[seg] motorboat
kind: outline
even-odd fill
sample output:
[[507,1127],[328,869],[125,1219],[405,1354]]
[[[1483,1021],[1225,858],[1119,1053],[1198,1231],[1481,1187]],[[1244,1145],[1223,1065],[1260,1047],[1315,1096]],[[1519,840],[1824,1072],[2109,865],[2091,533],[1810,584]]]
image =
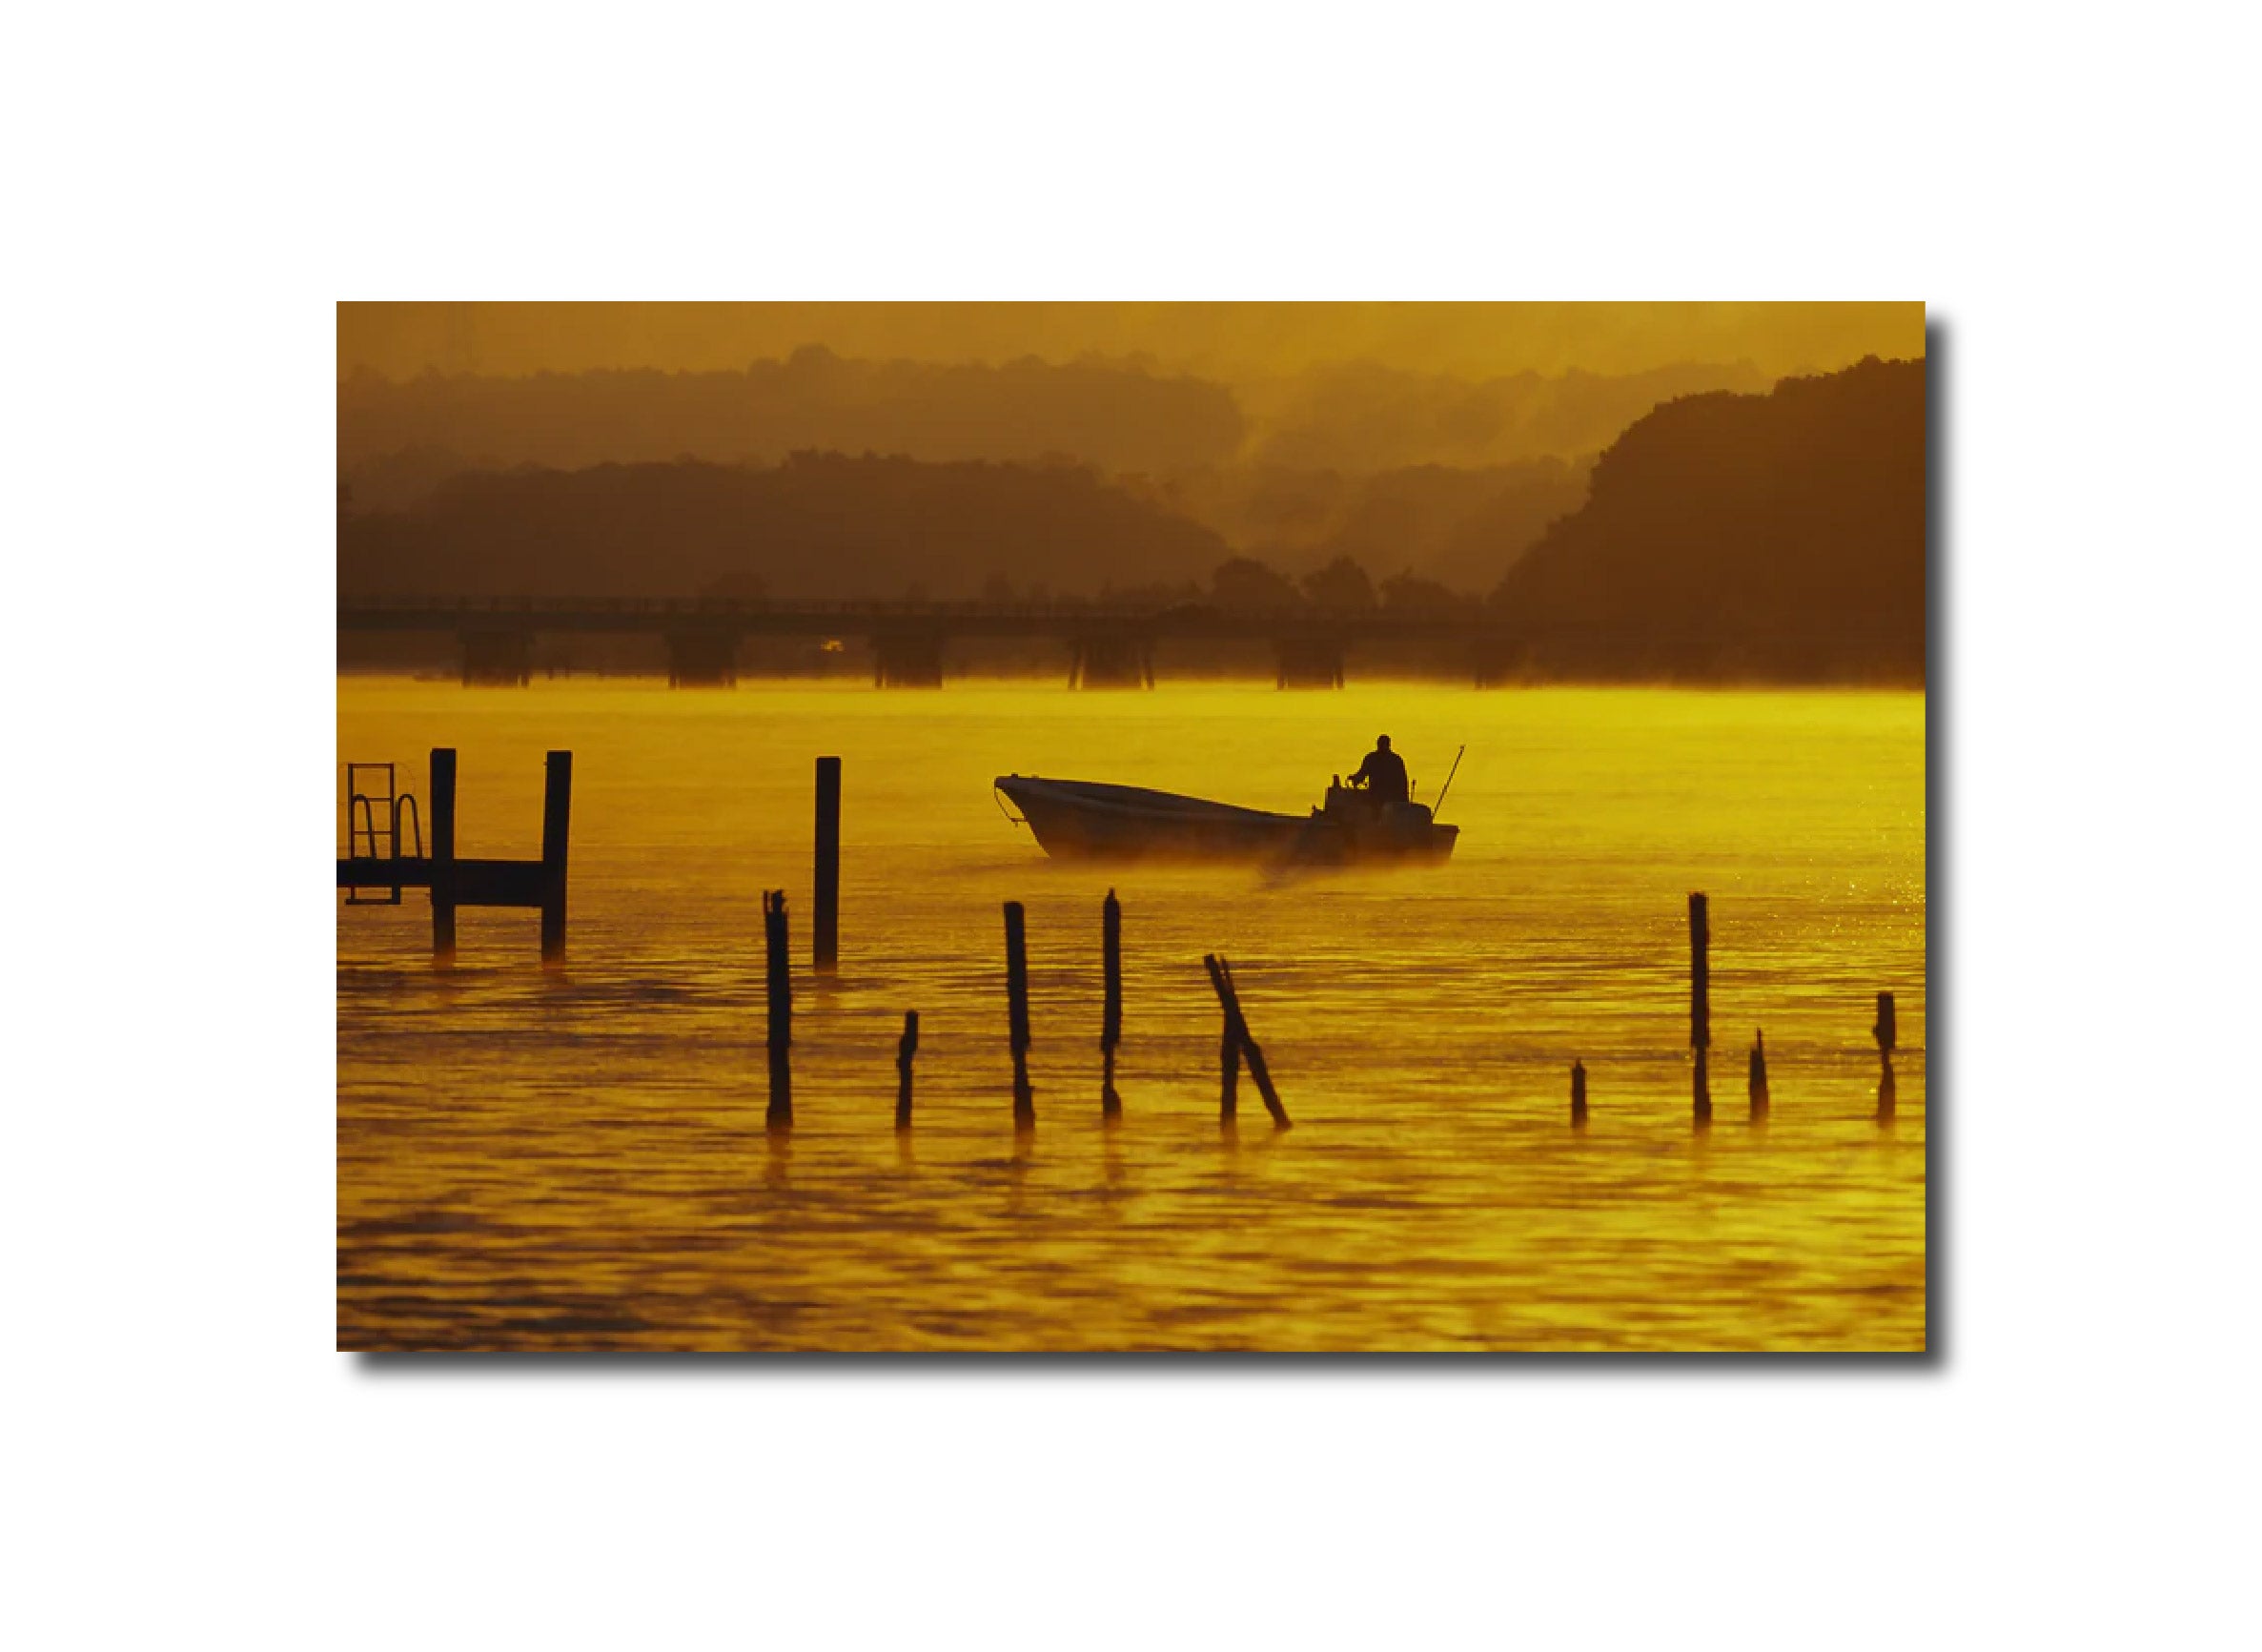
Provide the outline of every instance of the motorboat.
[[1158,860],[1300,863],[1334,865],[1442,862],[1451,855],[1459,828],[1435,822],[1432,807],[1412,802],[1385,803],[1357,788],[1333,783],[1322,805],[1302,815],[1262,810],[1137,786],[1013,774],[995,779],[994,789],[1012,804],[1041,847],[1053,858],[1094,861]]

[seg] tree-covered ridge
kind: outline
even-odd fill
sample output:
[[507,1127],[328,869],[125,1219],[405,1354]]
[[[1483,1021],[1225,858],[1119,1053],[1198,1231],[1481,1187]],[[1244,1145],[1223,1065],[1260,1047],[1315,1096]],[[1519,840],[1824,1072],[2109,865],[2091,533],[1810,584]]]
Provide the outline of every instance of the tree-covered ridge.
[[339,523],[339,590],[350,593],[634,596],[722,594],[828,597],[973,597],[986,587],[1083,594],[1106,584],[1143,585],[1201,580],[1231,553],[1216,535],[1108,484],[1086,467],[976,463],[925,464],[907,459],[805,453],[767,469],[699,463],[607,464],[571,471],[529,468],[456,477],[412,511],[345,510]]
[[1921,676],[1924,668],[1926,581],[1926,385],[1925,362],[1867,359],[1837,374],[1783,380],[1767,396],[1708,394],[1673,400],[1635,422],[1596,462],[1585,505],[1554,524],[1501,580],[1492,602],[1537,638],[1577,638],[1564,648],[1595,663],[1802,673],[1841,663]]

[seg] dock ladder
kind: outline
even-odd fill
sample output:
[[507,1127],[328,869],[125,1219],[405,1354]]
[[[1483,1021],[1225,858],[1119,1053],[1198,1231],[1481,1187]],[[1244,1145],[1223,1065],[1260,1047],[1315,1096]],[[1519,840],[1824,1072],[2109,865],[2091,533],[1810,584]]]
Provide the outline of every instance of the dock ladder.
[[[407,811],[416,859],[423,858],[420,819],[414,795],[397,791],[396,764],[349,763],[346,767],[348,858],[398,861],[402,855],[401,829],[403,809]],[[401,904],[402,885],[397,881],[388,886],[348,887],[346,905]]]

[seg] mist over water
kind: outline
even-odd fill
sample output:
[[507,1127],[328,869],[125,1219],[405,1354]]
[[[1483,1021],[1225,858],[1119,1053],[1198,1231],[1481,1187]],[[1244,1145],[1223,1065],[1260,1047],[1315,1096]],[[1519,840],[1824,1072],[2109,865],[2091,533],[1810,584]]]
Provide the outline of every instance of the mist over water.
[[[1335,693],[1172,683],[1144,693],[956,683],[937,693],[754,682],[721,693],[586,679],[487,692],[394,678],[340,678],[338,760],[401,762],[421,803],[428,748],[459,750],[459,854],[531,857],[539,845],[543,751],[575,751],[569,956],[541,969],[533,912],[463,911],[457,965],[434,968],[423,896],[338,915],[338,1336],[342,1348],[1249,1349],[1919,1349],[1925,1340],[1925,699],[1919,694],[1355,686]],[[1442,814],[1463,831],[1444,868],[1280,879],[1244,868],[1082,867],[1048,861],[989,793],[998,773],[1111,780],[1300,812],[1387,731],[1431,802],[1460,743],[1470,746]],[[761,890],[788,890],[796,960],[793,1132],[765,1133]],[[1217,1125],[1218,1013],[1200,959],[1225,951],[1295,1129],[1275,1134],[1245,1077],[1237,1129]],[[820,753],[845,759],[841,975],[807,976],[813,762]],[[1012,1130],[1000,903],[1028,906],[1037,1127]],[[1711,896],[1714,1126],[1690,1127],[1685,894]],[[1099,1121],[1100,901],[1112,887],[1125,908],[1122,1124]],[[1872,1013],[1879,989],[1899,1000],[1898,1116],[1879,1125]],[[893,1130],[895,1045],[906,1009],[922,1012],[915,1128]],[[1774,1106],[1763,1129],[1745,1122],[1744,1053],[1763,1026]],[[1587,1065],[1591,1122],[1568,1126],[1568,1069]]]

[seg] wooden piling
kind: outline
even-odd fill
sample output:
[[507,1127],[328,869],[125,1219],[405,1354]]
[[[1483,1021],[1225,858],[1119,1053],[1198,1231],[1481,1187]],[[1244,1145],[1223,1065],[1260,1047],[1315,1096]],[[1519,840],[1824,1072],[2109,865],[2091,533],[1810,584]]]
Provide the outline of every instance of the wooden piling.
[[[1205,955],[1205,963],[1226,1016],[1228,1042],[1237,1042],[1238,1050],[1276,1128],[1288,1128],[1291,1122],[1273,1084],[1261,1051],[1249,1030],[1231,973],[1230,963],[1220,955]],[[1233,1116],[1229,1108],[1224,1116]]]
[[1692,892],[1687,899],[1691,954],[1690,1042],[1694,1056],[1692,1097],[1694,1118],[1699,1125],[1709,1124],[1712,1114],[1708,1078],[1709,1024],[1708,903],[1704,892]]
[[1230,1013],[1222,1013],[1220,1059],[1220,1122],[1229,1124],[1236,1121],[1238,1079],[1241,1068],[1241,1043],[1239,1033]]
[[907,1010],[905,1016],[904,1030],[899,1045],[897,1059],[899,1083],[895,1121],[898,1130],[908,1129],[912,1122],[913,1061],[918,1046],[919,1015],[916,1010]]
[[453,748],[434,748],[430,753],[430,800],[432,824],[431,893],[434,957],[440,962],[452,960],[456,950],[456,856],[457,751]]
[[1583,1128],[1587,1121],[1588,1112],[1586,1072],[1582,1060],[1575,1059],[1571,1073],[1571,1122],[1575,1128]]
[[1018,1126],[1034,1123],[1033,1093],[1028,1072],[1027,1056],[1030,1042],[1025,937],[1025,912],[1021,902],[1004,903],[1007,950],[1009,1038],[1013,1066],[1014,1120]]
[[1770,1103],[1763,1040],[1763,1030],[1755,1030],[1755,1043],[1749,1055],[1748,1070],[1748,1088],[1750,1118],[1755,1121],[1763,1120],[1767,1116]]
[[1879,1122],[1889,1122],[1894,1118],[1897,1109],[1897,1083],[1893,1064],[1893,1054],[1897,1045],[1896,1009],[1894,993],[1881,990],[1877,995],[1876,1020],[1872,1030],[1881,1055],[1881,1071],[1876,1116]]
[[790,1064],[791,1026],[791,992],[789,941],[785,891],[775,890],[764,892],[766,966],[769,1096],[766,1123],[772,1127],[790,1127],[792,1120]]
[[571,751],[551,751],[546,756],[541,857],[540,954],[546,963],[562,958],[567,942],[567,854],[573,760]]
[[812,926],[813,966],[818,974],[831,974],[837,970],[838,949],[839,840],[841,806],[842,760],[836,756],[821,756],[816,761],[816,801],[814,890]]
[[1228,993],[1215,955],[1205,955],[1205,965],[1220,1002],[1221,1023],[1220,1056],[1220,1124],[1236,1123],[1238,1081],[1241,1069],[1241,1036],[1233,1012],[1228,1002]]
[[1101,1042],[1103,1060],[1103,1119],[1120,1118],[1121,1104],[1114,1081],[1115,1053],[1121,1035],[1122,994],[1121,986],[1121,909],[1115,891],[1111,887],[1103,904],[1103,1025]]
[[1248,1026],[1237,997],[1237,988],[1232,974],[1230,961],[1220,956],[1219,967],[1233,1008],[1233,1019],[1239,1030],[1244,1059],[1275,1127],[1287,1128],[1290,1122],[1271,1079],[1264,1057]]

